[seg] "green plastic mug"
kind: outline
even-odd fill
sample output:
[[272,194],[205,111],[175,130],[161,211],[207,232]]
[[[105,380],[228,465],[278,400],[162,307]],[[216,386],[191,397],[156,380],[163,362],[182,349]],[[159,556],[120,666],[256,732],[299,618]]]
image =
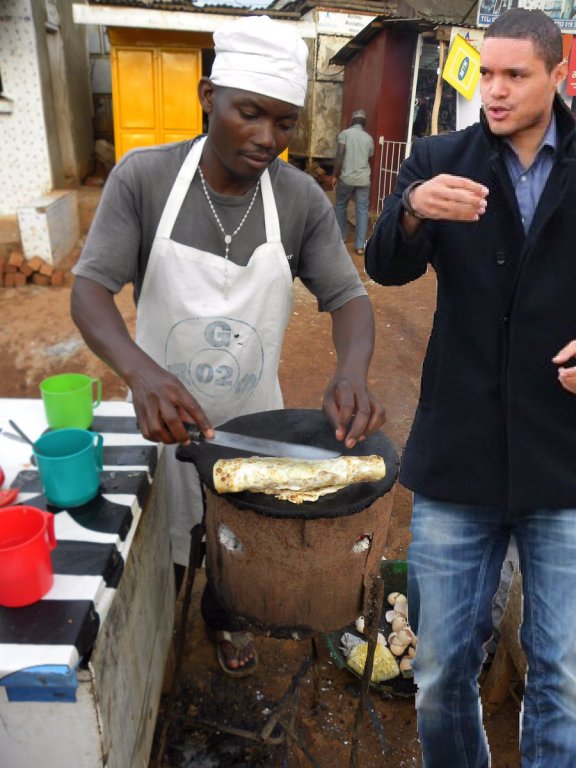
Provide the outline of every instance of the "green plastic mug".
[[94,408],[101,404],[102,390],[100,379],[77,373],[66,373],[52,376],[45,379],[40,383],[40,391],[44,406],[47,423],[51,429],[73,428],[86,429],[92,425]]

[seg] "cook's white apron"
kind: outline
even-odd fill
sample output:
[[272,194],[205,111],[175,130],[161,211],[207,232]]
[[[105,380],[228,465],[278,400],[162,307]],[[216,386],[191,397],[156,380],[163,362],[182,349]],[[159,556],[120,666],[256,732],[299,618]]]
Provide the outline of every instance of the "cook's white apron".
[[[171,239],[171,232],[199,163],[205,138],[194,144],[181,169],[169,196],[156,233],[138,304],[136,332],[136,341],[156,362],[177,376],[202,406],[215,426],[236,416],[283,407],[283,403],[277,375],[282,344],[293,301],[293,280],[280,236],[279,220],[268,171],[260,178],[267,241],[256,249],[246,266],[238,266],[217,255],[180,244]],[[191,527],[202,519],[202,507],[198,478],[193,464],[175,460],[176,446],[165,446],[168,499],[174,562],[187,565]]]

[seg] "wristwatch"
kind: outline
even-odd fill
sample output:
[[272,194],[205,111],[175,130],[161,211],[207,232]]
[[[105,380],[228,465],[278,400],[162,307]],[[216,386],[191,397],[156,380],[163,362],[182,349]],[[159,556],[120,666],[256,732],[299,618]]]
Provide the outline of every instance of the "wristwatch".
[[419,220],[424,221],[429,217],[427,217],[419,212],[412,206],[410,198],[413,190],[424,182],[421,180],[417,180],[405,188],[402,195],[402,207],[409,215]]

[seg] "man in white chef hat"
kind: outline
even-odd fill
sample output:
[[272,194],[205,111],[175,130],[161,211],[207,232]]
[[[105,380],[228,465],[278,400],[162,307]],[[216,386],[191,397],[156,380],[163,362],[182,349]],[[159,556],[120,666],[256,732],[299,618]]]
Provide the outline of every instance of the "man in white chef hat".
[[[189,556],[189,531],[204,516],[199,485],[193,465],[175,460],[176,446],[190,442],[185,423],[196,423],[207,438],[213,437],[213,427],[236,416],[283,407],[277,374],[283,337],[291,313],[294,277],[299,276],[317,298],[319,310],[331,312],[337,365],[322,404],[339,440],[349,447],[378,429],[384,420],[383,408],[367,389],[367,376],[374,343],[374,324],[370,301],[344,245],[330,203],[317,183],[309,176],[277,158],[290,144],[305,99],[307,47],[292,24],[260,16],[226,22],[214,33],[215,58],[210,78],[201,78],[198,97],[209,120],[208,135],[178,143],[138,149],[127,154],[112,171],[75,272],[72,306],[74,319],[91,349],[119,374],[131,391],[138,423],[146,439],[166,444],[167,499],[176,572],[180,579]],[[252,638],[220,606],[209,577],[202,603],[204,619],[216,644],[219,663],[226,674],[241,676],[253,672],[258,660]],[[136,341],[132,340],[115,304],[114,295],[128,282],[133,282],[137,304]]]

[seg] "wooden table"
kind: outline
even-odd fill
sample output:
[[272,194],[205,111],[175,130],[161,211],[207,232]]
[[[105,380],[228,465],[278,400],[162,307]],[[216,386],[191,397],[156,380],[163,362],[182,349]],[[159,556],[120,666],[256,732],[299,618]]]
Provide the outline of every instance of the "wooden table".
[[[55,577],[53,588],[39,603],[23,608],[0,608],[0,766],[13,768],[145,768],[148,763],[173,626],[175,597],[167,519],[161,503],[164,480],[162,451],[139,435],[131,404],[124,402],[103,402],[96,410],[92,429],[104,435],[104,466],[99,497],[83,506],[69,511],[46,506],[29,446],[0,435],[0,463],[7,476],[4,488],[11,484],[22,489],[17,501],[54,512],[57,546],[52,555]],[[0,428],[13,432],[8,423],[11,417],[34,441],[47,429],[41,400],[1,399],[0,404]]]

